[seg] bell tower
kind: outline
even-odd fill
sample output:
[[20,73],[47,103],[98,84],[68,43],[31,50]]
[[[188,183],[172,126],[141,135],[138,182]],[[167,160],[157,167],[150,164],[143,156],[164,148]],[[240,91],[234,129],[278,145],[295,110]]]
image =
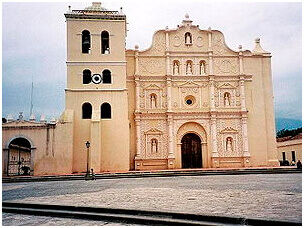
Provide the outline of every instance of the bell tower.
[[[125,48],[126,26],[126,17],[122,12],[114,11],[110,11],[100,5],[102,4],[94,1],[91,6],[81,10],[70,10],[65,14],[67,25],[67,88],[65,89],[66,105],[65,113],[69,114],[73,120],[74,125],[73,136],[73,172],[86,172],[87,162],[89,162],[89,168],[93,168],[95,172],[106,171],[129,171],[129,133],[128,104],[126,82],[126,69]],[[85,144],[89,140],[90,146],[88,150]],[[90,156],[87,160],[87,152]]]

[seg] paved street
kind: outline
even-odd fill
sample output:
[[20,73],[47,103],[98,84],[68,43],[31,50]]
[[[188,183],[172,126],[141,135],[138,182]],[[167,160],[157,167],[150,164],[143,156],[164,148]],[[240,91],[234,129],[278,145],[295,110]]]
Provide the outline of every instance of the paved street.
[[[47,182],[7,183],[2,185],[3,189],[3,201],[12,201],[36,203],[91,206],[117,208],[140,209],[147,210],[181,212],[190,213],[218,215],[281,220],[297,222],[301,222],[302,212],[302,174],[262,174],[256,175],[252,175],[190,176],[168,177],[134,178],[112,179],[101,179],[94,181],[69,181]],[[3,221],[6,225],[10,225],[10,219],[4,214]],[[77,224],[71,222],[73,226]],[[79,224],[83,224],[79,220]]]

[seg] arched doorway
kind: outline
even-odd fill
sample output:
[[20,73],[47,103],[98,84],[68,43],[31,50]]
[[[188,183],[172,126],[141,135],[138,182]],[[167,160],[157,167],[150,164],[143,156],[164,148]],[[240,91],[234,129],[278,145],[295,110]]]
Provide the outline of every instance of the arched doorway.
[[30,142],[26,139],[21,137],[17,138],[16,138],[11,141],[8,147],[8,161],[7,174],[10,175],[29,175],[30,173],[31,161],[31,146]]
[[181,141],[182,163],[182,168],[202,168],[202,157],[201,140],[199,136],[193,133],[189,133],[185,135],[184,135]]

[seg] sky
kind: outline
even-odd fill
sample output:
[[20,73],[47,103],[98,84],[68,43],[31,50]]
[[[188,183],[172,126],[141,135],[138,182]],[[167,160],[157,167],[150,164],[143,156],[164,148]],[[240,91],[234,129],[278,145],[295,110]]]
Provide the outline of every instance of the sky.
[[[255,2],[233,3],[196,1],[192,0],[182,1],[175,0],[115,1],[106,0],[102,2],[102,6],[110,10],[119,10],[121,6],[127,17],[127,30],[126,49],[134,49],[134,45],[139,45],[140,50],[150,47],[154,32],[167,26],[171,29],[176,28],[182,21],[187,12],[194,25],[199,25],[201,30],[211,28],[223,32],[226,43],[232,50],[237,50],[238,45],[242,45],[243,49],[252,50],[254,46],[254,39],[260,36],[262,48],[272,53],[272,71],[274,90],[276,118],[302,119],[302,3],[276,2]],[[23,112],[25,117],[29,117],[31,101],[31,86],[32,80],[34,85],[33,94],[33,112],[38,119],[42,113],[49,119],[53,117],[58,118],[63,111],[65,102],[64,91],[66,87],[66,26],[64,14],[68,9],[69,4],[74,9],[83,9],[92,4],[88,1],[71,3],[53,2],[49,3],[33,2],[29,3],[19,2],[12,3],[8,2],[2,2],[2,118],[10,114],[17,118],[19,112]]]

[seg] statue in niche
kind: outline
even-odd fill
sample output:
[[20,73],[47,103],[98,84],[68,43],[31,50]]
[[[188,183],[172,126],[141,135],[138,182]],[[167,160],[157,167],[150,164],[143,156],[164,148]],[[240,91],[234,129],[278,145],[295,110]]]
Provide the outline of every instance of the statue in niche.
[[179,73],[179,67],[177,63],[175,61],[173,68],[173,75],[178,75]]
[[151,152],[153,153],[157,153],[158,149],[158,145],[156,144],[158,144],[156,139],[152,139],[151,142]]
[[191,37],[190,33],[187,33],[185,34],[186,38],[185,36],[186,45],[188,45],[192,44]]
[[224,96],[224,106],[230,106],[230,98],[229,93],[225,93]]
[[192,71],[191,64],[192,63],[188,62],[186,68],[186,74],[188,75],[192,75]]
[[202,62],[200,66],[200,74],[202,75],[206,73],[205,70],[205,66],[203,62]]
[[228,137],[226,141],[226,151],[228,152],[232,152],[233,151],[232,138],[230,137]]
[[154,94],[152,94],[150,98],[151,106],[152,110],[154,108],[156,108],[156,95]]

